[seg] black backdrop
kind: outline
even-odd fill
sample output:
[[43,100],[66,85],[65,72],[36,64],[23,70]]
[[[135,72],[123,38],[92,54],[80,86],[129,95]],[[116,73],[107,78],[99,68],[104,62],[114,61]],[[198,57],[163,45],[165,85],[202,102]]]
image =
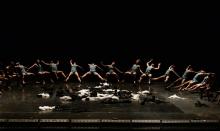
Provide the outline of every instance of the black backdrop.
[[176,64],[181,71],[189,64],[194,65],[197,71],[202,68],[209,71],[220,73],[218,60],[219,26],[219,17],[215,16],[203,17],[205,16],[141,16],[128,14],[108,15],[98,15],[90,14],[90,15],[74,18],[64,17],[59,19],[55,16],[46,17],[41,19],[38,19],[34,17],[27,20],[27,21],[16,23],[15,28],[12,30],[1,31],[0,36],[0,40],[1,46],[0,51],[1,61],[6,62],[11,61],[9,60],[21,61],[25,64],[30,65],[37,58],[41,58],[46,60],[55,59],[60,59],[61,63],[64,67],[69,65],[67,63],[70,58],[73,58],[83,65],[87,63],[104,61],[105,63],[109,63],[114,59],[124,71],[128,69],[136,58],[140,58],[145,61],[153,57],[158,63],[160,60],[166,69],[169,64]]

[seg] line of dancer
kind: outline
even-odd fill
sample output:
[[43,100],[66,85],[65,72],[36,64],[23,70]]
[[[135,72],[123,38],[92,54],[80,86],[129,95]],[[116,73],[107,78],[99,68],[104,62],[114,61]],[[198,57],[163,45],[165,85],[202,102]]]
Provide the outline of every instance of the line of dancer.
[[[77,63],[74,59],[70,59],[68,65],[71,69],[65,75],[65,71],[58,69],[60,64],[59,60],[53,61],[52,60],[48,63],[43,60],[37,59],[32,65],[28,67],[23,65],[18,62],[10,62],[9,65],[5,66],[3,71],[1,71],[0,76],[0,81],[3,81],[7,83],[11,83],[9,82],[15,80],[22,83],[22,84],[26,84],[27,78],[31,76],[36,78],[36,83],[41,83],[45,84],[45,79],[48,79],[52,82],[59,80],[63,80],[65,82],[69,82],[71,77],[76,77],[80,84],[88,75],[96,77],[101,81],[104,82],[108,81],[110,77],[114,77],[118,82],[123,82],[127,76],[132,77],[132,81],[135,83],[137,82],[141,84],[146,77],[148,81],[146,81],[149,85],[153,81],[161,80],[165,83],[170,83],[165,89],[175,89],[179,90],[193,91],[199,89],[210,88],[210,82],[214,80],[215,73],[207,72],[203,70],[198,71],[194,71],[191,65],[187,66],[182,76],[178,75],[178,74],[175,70],[175,65],[170,65],[163,75],[156,77],[155,73],[154,75],[154,70],[158,72],[162,67],[160,62],[156,63],[150,58],[145,64],[145,71],[143,72],[142,70],[144,67],[141,66],[141,59],[136,59],[134,63],[129,70],[124,72],[116,67],[116,62],[112,60],[111,64],[105,64],[101,61],[99,65],[92,62],[88,65],[89,69],[87,72],[83,73],[85,71],[83,67]],[[171,83],[170,77],[178,79]]]

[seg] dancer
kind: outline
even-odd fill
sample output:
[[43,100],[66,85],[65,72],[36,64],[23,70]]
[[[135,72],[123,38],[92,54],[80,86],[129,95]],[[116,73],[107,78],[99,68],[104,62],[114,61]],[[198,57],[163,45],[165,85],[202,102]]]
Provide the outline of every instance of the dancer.
[[134,84],[136,83],[137,71],[139,71],[143,74],[142,70],[140,68],[140,64],[139,66],[140,60],[141,59],[137,59],[133,65],[132,66],[130,70],[124,73],[127,75],[132,75],[134,78],[134,82],[133,80]]
[[5,74],[6,78],[11,79],[15,78],[17,76],[16,73],[15,65],[14,61],[11,61],[9,65],[5,67]]
[[93,75],[98,76],[98,79],[99,77],[102,81],[106,81],[103,77],[102,78],[100,74],[96,72],[96,67],[100,69],[101,70],[102,70],[99,66],[93,63],[92,64],[88,64],[90,69],[89,71],[85,73],[82,77],[82,79],[86,77],[88,75],[95,74]]
[[181,77],[175,72],[174,67],[175,69],[175,65],[170,65],[172,66],[168,66],[170,67],[166,70],[165,74],[161,76],[156,78],[152,78],[152,80],[155,80],[164,79],[164,81],[166,84],[169,79],[172,71],[177,77]]
[[5,85],[4,83],[6,82],[6,88],[7,86],[7,80],[9,80],[5,77],[5,73],[4,70],[0,70],[0,97],[2,95],[3,89],[2,87]]
[[208,75],[204,77],[203,81],[199,83],[194,85],[187,89],[185,90],[192,91],[193,91],[197,89],[205,89],[203,88],[209,89],[210,88],[209,84],[210,86],[211,80],[214,76],[214,74],[208,74]]
[[[5,72],[2,70],[0,70],[0,83],[4,82],[6,79],[7,81],[6,75],[5,77]],[[2,84],[0,84],[0,85],[1,85]]]
[[74,75],[72,74],[76,75],[77,78],[80,83],[81,83],[81,80],[79,75],[77,71],[77,67],[83,68],[75,63],[77,62],[74,62],[73,64],[72,60],[73,59],[70,60],[71,70],[68,75],[65,81],[67,82],[69,80],[70,76]]
[[18,74],[17,74],[14,61],[10,61],[9,65],[6,66],[4,70],[6,81],[5,79],[6,87],[8,87],[10,90],[11,86],[10,88],[12,81],[13,83],[13,80],[17,81],[17,86],[18,84],[19,83],[17,78],[18,76]]
[[58,80],[59,76],[58,78],[58,74],[61,74],[65,79],[66,77],[66,76],[63,71],[58,70],[58,67],[57,66],[59,65],[59,61],[56,62],[58,63],[54,63],[52,60],[50,63],[47,63],[42,60],[42,63],[46,65],[50,66],[51,70],[51,72],[55,74],[56,79]]
[[[51,72],[45,71],[44,72],[42,65],[41,66],[41,62],[38,58],[35,63],[27,69],[30,70],[34,68],[37,68],[37,75],[41,78],[46,75],[50,73]],[[45,84],[45,82],[43,79],[43,84]]]
[[145,72],[146,73],[144,73],[140,76],[139,83],[141,83],[142,79],[147,76],[148,76],[149,79],[148,80],[149,85],[151,83],[151,79],[152,75],[151,73],[152,69],[157,70],[160,68],[161,63],[160,62],[156,68],[155,65],[152,63],[150,63],[154,60],[152,59],[146,63],[146,67],[147,65]]
[[34,75],[33,73],[25,71],[27,70],[25,69],[29,69],[28,68],[20,64],[20,62],[17,62],[15,68],[19,69],[19,73],[22,77],[21,76],[22,80],[22,84],[23,84],[27,83],[25,81],[25,76]]
[[189,75],[192,73],[195,73],[195,71],[193,71],[193,69],[191,65],[188,65],[186,69],[185,70],[185,71],[182,76],[183,77],[180,77],[168,86],[167,85],[166,89],[170,89],[172,86],[181,81],[181,85],[182,84],[187,80],[189,79]]
[[48,71],[44,71],[42,65],[39,63],[41,62],[38,58],[35,63],[27,69],[30,70],[35,67],[37,68],[37,73],[42,75],[45,74],[49,74],[49,72]]
[[185,90],[194,85],[198,83],[199,83],[199,78],[203,76],[209,75],[211,73],[207,73],[203,70],[200,70],[193,78],[192,80],[187,81],[182,84],[178,86],[175,87],[178,88],[179,92],[181,90]]
[[118,71],[120,73],[124,73],[121,71],[116,67],[115,66],[115,61],[114,61],[109,65],[104,65],[102,61],[101,64],[101,65],[107,67],[109,71],[106,73],[106,78],[108,78],[108,76],[113,75],[116,77],[118,82],[119,82],[119,77],[117,73],[114,71]]

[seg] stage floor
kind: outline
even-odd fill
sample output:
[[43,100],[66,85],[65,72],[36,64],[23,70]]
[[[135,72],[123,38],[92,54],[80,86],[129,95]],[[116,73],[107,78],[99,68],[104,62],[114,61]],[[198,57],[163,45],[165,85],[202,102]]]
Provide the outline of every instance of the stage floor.
[[[160,103],[148,102],[142,105],[137,101],[133,101],[130,103],[125,103],[105,104],[100,102],[75,100],[68,102],[64,102],[60,101],[58,94],[61,92],[67,95],[69,90],[73,91],[73,92],[90,87],[94,87],[99,85],[99,83],[85,83],[81,84],[73,83],[61,83],[41,85],[39,84],[34,84],[26,85],[23,87],[12,86],[10,90],[4,90],[0,98],[0,119],[115,119],[115,120],[119,119],[156,120],[196,120],[194,119],[219,120],[220,118],[220,105],[208,101],[205,97],[202,101],[198,93],[181,92],[173,91],[171,92],[164,89],[164,84],[160,82],[153,82],[150,87],[152,89],[152,93],[161,101]],[[129,90],[135,93],[140,90],[148,90],[149,86],[146,84],[135,85],[130,83],[124,83],[120,84],[113,84],[108,87],[113,89],[118,88],[125,90]],[[40,106],[56,106],[55,110],[51,111],[42,111],[37,108]],[[44,92],[51,93],[51,97],[47,99],[43,99],[36,96],[38,94]],[[179,96],[186,99],[171,99],[167,97],[175,94]],[[195,104],[198,99],[204,105],[200,107],[196,107]]]

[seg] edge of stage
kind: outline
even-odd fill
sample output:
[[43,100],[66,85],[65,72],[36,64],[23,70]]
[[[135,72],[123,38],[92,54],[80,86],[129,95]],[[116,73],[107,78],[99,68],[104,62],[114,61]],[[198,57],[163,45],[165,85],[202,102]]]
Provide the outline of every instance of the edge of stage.
[[139,120],[125,119],[121,120],[107,119],[0,119],[0,129],[74,129],[79,130],[77,129],[84,130],[91,130],[95,129],[100,130],[109,130],[116,129],[125,130],[129,129],[134,130],[160,130],[181,129],[189,129],[196,130],[200,129],[211,130],[215,130],[220,129],[220,120]]

